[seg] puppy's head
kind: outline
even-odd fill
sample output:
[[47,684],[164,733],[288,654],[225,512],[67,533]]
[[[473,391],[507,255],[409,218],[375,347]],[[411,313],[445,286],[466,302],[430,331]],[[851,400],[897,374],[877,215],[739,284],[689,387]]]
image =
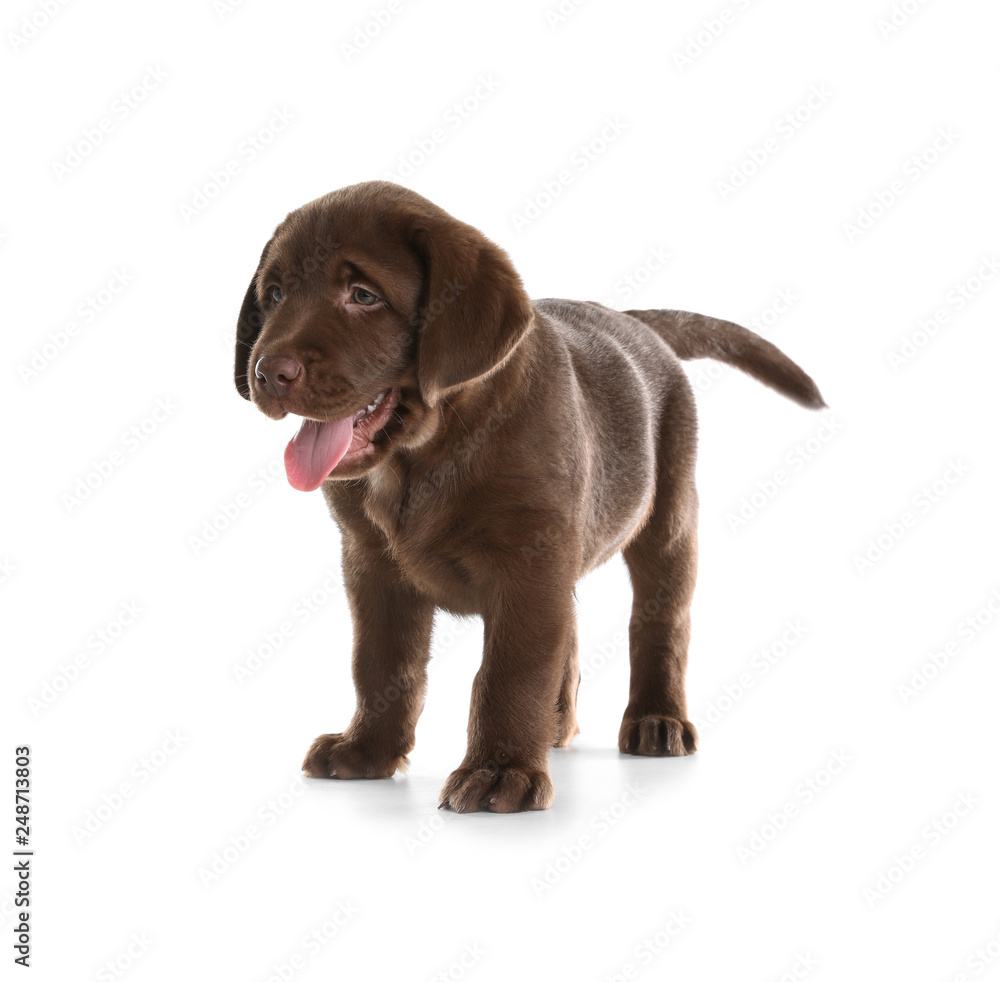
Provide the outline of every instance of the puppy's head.
[[235,388],[273,420],[292,414],[303,417],[302,426],[284,454],[290,483],[301,490],[314,490],[327,479],[355,478],[384,462],[390,454],[426,439],[428,426],[446,397],[489,376],[503,364],[532,324],[531,304],[506,254],[475,229],[460,222],[412,191],[387,182],[369,182],[335,191],[287,215],[265,247],[245,296],[236,327]]

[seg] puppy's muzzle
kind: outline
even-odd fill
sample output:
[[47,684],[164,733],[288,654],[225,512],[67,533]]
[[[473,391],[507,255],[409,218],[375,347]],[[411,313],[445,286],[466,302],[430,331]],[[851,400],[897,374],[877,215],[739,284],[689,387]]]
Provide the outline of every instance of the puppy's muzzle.
[[255,368],[255,376],[261,380],[263,389],[272,397],[280,399],[286,396],[294,385],[299,384],[304,377],[304,367],[301,362],[294,358],[283,356],[263,356],[257,362]]

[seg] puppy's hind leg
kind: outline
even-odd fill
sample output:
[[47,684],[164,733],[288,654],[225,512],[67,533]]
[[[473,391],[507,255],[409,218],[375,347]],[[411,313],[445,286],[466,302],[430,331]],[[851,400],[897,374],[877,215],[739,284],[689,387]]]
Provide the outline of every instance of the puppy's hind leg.
[[690,610],[697,569],[697,496],[694,485],[694,429],[693,414],[687,426],[675,417],[664,429],[658,450],[657,485],[652,512],[646,524],[623,552],[633,587],[633,606],[629,629],[630,657],[630,696],[619,734],[619,749],[624,753],[655,756],[683,756],[696,751],[698,734],[687,716],[685,680],[690,632]]
[[566,660],[563,678],[556,704],[556,734],[554,746],[560,747],[569,745],[575,736],[580,732],[577,720],[576,707],[580,676],[576,625],[574,621],[566,649]]

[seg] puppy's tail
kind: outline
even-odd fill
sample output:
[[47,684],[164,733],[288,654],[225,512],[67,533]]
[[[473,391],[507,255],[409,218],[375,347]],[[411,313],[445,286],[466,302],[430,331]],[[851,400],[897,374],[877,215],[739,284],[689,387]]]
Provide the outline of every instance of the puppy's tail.
[[734,323],[689,312],[672,310],[631,310],[624,312],[653,328],[670,346],[680,359],[713,358],[734,366],[806,408],[820,409],[827,407],[814,381],[796,364],[776,347],[753,332]]

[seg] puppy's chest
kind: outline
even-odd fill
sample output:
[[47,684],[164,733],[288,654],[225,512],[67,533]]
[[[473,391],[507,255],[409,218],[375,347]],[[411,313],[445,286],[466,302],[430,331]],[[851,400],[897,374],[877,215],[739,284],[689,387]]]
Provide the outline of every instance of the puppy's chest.
[[411,582],[440,605],[455,610],[467,611],[477,605],[469,575],[469,547],[462,532],[463,526],[458,503],[431,477],[420,476],[372,485],[364,501],[364,512],[382,534],[396,563]]

